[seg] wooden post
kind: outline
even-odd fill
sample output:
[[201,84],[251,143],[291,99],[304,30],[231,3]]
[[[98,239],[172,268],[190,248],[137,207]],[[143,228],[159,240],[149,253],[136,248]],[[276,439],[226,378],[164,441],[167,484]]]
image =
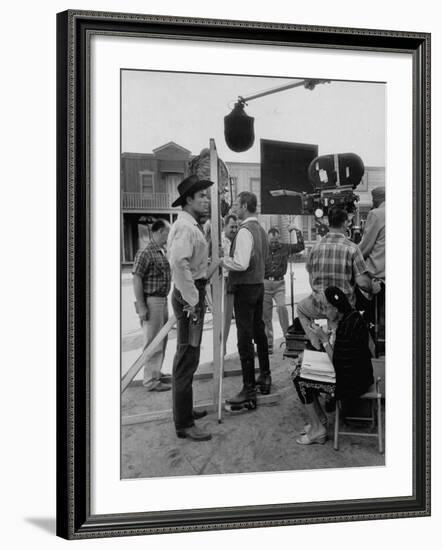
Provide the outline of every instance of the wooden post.
[[[213,400],[215,407],[218,412],[218,422],[221,422],[222,416],[221,408],[222,402],[222,384],[224,360],[223,347],[224,311],[223,282],[222,269],[218,268],[217,272],[214,273],[212,280],[213,322]],[[214,139],[210,139],[210,167],[211,181],[215,182],[211,190],[211,237],[212,251],[211,253],[212,261],[219,261],[220,257],[219,250],[221,243],[220,198],[218,176],[218,156]]]

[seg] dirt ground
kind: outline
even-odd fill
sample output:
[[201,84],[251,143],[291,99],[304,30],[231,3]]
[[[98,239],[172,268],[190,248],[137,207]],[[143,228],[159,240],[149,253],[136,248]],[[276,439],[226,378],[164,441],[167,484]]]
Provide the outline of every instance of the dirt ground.
[[[341,436],[339,451],[333,449],[334,412],[329,414],[328,441],[323,445],[301,446],[295,442],[307,419],[290,378],[291,360],[283,357],[282,347],[271,357],[271,365],[273,381],[272,392],[278,392],[280,396],[278,403],[271,405],[261,405],[254,411],[239,414],[223,413],[222,423],[218,423],[216,412],[212,412],[196,423],[213,434],[212,440],[207,442],[194,442],[190,440],[177,438],[171,416],[138,424],[122,426],[122,446],[121,475],[123,479],[254,472],[357,467],[377,467],[385,465],[385,455],[378,452],[377,438]],[[155,393],[146,391],[140,384],[132,384],[122,395],[121,417],[171,409],[171,392]],[[212,378],[194,380],[194,401],[195,405],[212,400],[213,385]],[[232,396],[240,390],[241,380],[239,376],[224,377],[223,390],[224,398]],[[227,358],[225,367],[227,371],[240,368],[238,358],[235,353]],[[201,365],[199,372],[208,372],[210,365]],[[354,425],[349,426],[353,432],[361,428]],[[362,428],[367,432],[367,424]]]

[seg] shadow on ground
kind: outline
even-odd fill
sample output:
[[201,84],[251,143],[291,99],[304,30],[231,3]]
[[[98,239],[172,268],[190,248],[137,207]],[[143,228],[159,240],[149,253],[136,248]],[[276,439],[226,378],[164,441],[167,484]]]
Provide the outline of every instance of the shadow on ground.
[[[332,438],[334,414],[329,414],[329,440],[323,445],[300,446],[296,440],[307,419],[297,396],[290,377],[291,364],[289,359],[283,359],[281,347],[271,358],[273,384],[272,391],[279,392],[282,398],[276,405],[261,405],[255,411],[234,415],[224,412],[222,423],[218,423],[216,413],[211,413],[197,424],[213,433],[213,440],[206,442],[194,442],[176,437],[171,415],[164,419],[129,425],[122,427],[122,450],[121,475],[124,479],[232,473],[243,473],[313,469],[385,466],[385,455],[378,453],[377,438],[340,437],[340,450],[334,451]],[[171,392],[158,393],[148,392],[140,385],[131,385],[124,393],[122,399],[122,417],[171,408]],[[213,392],[212,379],[194,381],[194,400],[196,404],[212,400]],[[239,391],[241,383],[239,376],[223,378],[223,396],[228,398]],[[236,355],[228,357],[225,368],[240,368],[238,359]]]

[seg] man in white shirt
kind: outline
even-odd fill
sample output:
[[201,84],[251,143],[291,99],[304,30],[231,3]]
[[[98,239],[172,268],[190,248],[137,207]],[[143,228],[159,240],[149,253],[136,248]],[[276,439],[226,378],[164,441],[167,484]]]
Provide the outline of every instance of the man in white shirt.
[[200,429],[195,424],[195,420],[205,416],[206,412],[193,411],[193,393],[192,389],[193,377],[199,363],[205,308],[205,289],[208,277],[208,245],[199,221],[208,215],[210,202],[207,189],[214,183],[208,180],[201,180],[192,174],[178,185],[179,197],[171,206],[181,206],[182,210],[171,228],[168,239],[168,257],[171,268],[174,285],[172,296],[172,304],[177,321],[177,348],[173,363],[172,383],[173,414],[177,437],[188,438],[195,441],[205,441],[211,439],[211,434]]
[[257,198],[255,194],[248,192],[241,192],[232,207],[232,212],[237,215],[240,224],[238,232],[232,244],[230,257],[223,259],[223,267],[229,270],[229,282],[234,292],[234,308],[238,339],[238,350],[242,367],[243,386],[239,394],[226,401],[231,410],[252,409],[256,408],[256,390],[253,340],[257,346],[260,374],[257,383],[263,393],[269,393],[271,384],[267,337],[265,333],[265,326],[262,318],[264,291],[264,276],[265,264],[268,253],[268,243],[266,233],[259,223],[256,216]]

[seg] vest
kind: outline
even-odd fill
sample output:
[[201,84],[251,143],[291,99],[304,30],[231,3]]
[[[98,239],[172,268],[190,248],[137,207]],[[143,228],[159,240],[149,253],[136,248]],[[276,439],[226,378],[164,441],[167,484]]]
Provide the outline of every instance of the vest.
[[[228,283],[230,287],[240,285],[263,284],[264,278],[265,264],[268,253],[268,242],[266,233],[257,221],[253,220],[245,223],[241,228],[245,228],[251,232],[253,239],[253,246],[249,265],[246,271],[230,271],[229,276]],[[233,257],[236,245],[236,236],[231,245],[230,256]]]

